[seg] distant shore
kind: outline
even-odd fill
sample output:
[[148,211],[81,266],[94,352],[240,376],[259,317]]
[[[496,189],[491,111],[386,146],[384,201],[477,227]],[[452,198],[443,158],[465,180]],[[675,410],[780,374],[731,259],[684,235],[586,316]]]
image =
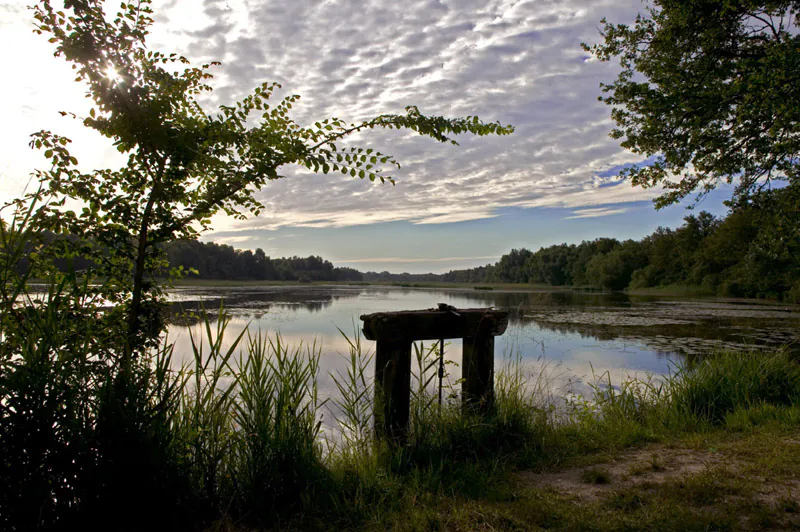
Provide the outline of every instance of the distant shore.
[[371,282],[347,281],[313,281],[309,282],[291,281],[196,279],[184,279],[173,283],[176,288],[248,288],[283,286],[284,287],[306,287],[310,286],[325,287],[373,287],[419,289],[436,289],[495,292],[529,292],[533,293],[556,292],[571,292],[604,294],[609,295],[615,294],[646,298],[651,297],[705,299],[713,299],[721,301],[735,301],[752,304],[773,305],[783,305],[800,308],[800,306],[792,303],[766,299],[748,298],[735,298],[720,296],[705,287],[697,286],[675,285],[627,290],[617,292],[605,291],[591,287],[553,286],[545,284],[482,283],[404,282],[375,281]]
[[368,286],[430,289],[431,288],[442,288],[508,291],[568,291],[583,290],[575,287],[556,287],[544,284],[478,283],[413,282],[379,281],[370,282],[362,281],[279,281],[200,279],[183,279],[174,283],[177,287],[246,287],[269,286]]

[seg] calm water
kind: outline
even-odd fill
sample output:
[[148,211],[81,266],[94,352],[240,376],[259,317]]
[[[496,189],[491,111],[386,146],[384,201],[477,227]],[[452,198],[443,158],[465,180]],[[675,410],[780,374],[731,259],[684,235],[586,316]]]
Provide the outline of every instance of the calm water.
[[[375,312],[432,308],[441,301],[460,308],[494,308],[511,310],[510,327],[496,342],[496,366],[503,364],[504,357],[512,353],[520,353],[533,376],[546,369],[550,388],[560,394],[591,394],[588,384],[607,372],[614,383],[628,375],[665,374],[686,358],[721,347],[744,349],[752,346],[793,344],[796,350],[800,336],[800,307],[756,304],[712,299],[685,299],[555,291],[529,292],[346,286],[278,286],[272,287],[216,288],[177,288],[170,295],[173,310],[193,310],[201,306],[216,311],[223,302],[232,319],[228,331],[228,341],[248,326],[253,330],[280,334],[287,343],[314,342],[322,346],[320,385],[322,394],[332,394],[335,387],[329,374],[344,369],[348,346],[337,327],[352,335],[356,327],[360,327],[359,315]],[[189,328],[199,335],[200,327],[176,322],[169,326],[169,339],[176,343],[177,356],[191,359]],[[446,349],[446,359],[457,362],[461,361],[461,340],[451,340]],[[460,378],[458,366],[450,365],[451,380]],[[364,340],[364,345],[374,351],[374,343]]]

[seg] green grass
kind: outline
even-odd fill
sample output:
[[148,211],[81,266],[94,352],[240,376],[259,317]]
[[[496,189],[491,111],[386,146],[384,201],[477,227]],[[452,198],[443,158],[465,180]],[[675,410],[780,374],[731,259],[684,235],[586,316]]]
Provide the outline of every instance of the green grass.
[[610,484],[612,480],[612,475],[606,470],[602,468],[591,468],[583,471],[582,478],[583,481],[588,484],[594,484],[601,485]]
[[[719,353],[665,381],[628,381],[615,395],[601,395],[595,404],[576,403],[568,420],[556,419],[520,386],[519,373],[506,372],[500,380],[499,407],[495,416],[485,420],[465,418],[455,410],[420,410],[408,449],[389,450],[387,454],[351,455],[349,460],[332,464],[333,477],[346,480],[347,489],[339,493],[337,515],[348,516],[336,524],[343,527],[409,530],[493,528],[499,530],[525,530],[533,528],[624,530],[629,529],[669,530],[719,528],[739,529],[740,521],[781,524],[794,507],[785,500],[765,509],[751,501],[762,486],[765,471],[777,479],[796,479],[799,447],[787,449],[784,444],[800,433],[796,363],[784,352],[770,353]],[[666,442],[694,452],[726,452],[735,459],[736,471],[720,467],[669,480],[662,484],[618,485],[618,477],[607,469],[604,463],[633,449]],[[584,485],[608,487],[608,492],[595,502],[577,504],[574,495],[518,483],[513,472],[526,469],[557,471],[567,467],[586,467],[580,478]],[[626,476],[642,477],[667,471],[670,465],[654,456],[636,471],[629,471]],[[785,379],[791,386],[775,388],[775,382]],[[697,408],[705,400],[711,401],[712,408]],[[736,372],[722,379],[724,372]]]
[[[28,296],[24,280],[7,269],[0,285],[0,325],[4,340],[0,354],[0,525],[9,530],[33,528],[178,528],[242,530],[282,529],[471,529],[526,530],[536,528],[622,530],[730,529],[789,526],[797,513],[792,490],[778,493],[767,505],[756,502],[771,481],[781,488],[792,485],[799,473],[800,367],[786,351],[711,354],[664,379],[631,379],[611,388],[600,376],[593,401],[573,400],[563,409],[550,408],[553,398],[524,371],[519,358],[512,357],[496,376],[494,409],[481,416],[463,412],[457,399],[447,399],[440,408],[433,390],[438,356],[437,345],[416,347],[408,445],[400,447],[372,438],[371,358],[357,334],[351,337],[347,370],[333,379],[340,395],[329,405],[319,396],[320,348],[313,344],[289,346],[279,337],[246,330],[234,339],[227,334],[227,320],[201,319],[202,334],[192,337],[194,359],[179,368],[168,343],[155,343],[141,350],[129,375],[120,370],[116,315],[85,302],[90,280],[56,273],[43,296]],[[712,467],[653,483],[649,477],[670,471],[671,461],[656,459],[631,465],[621,474],[611,467],[633,450],[655,445],[678,447],[692,453],[726,456]],[[519,471],[556,472],[578,467],[581,490],[601,490],[592,498],[520,480]],[[335,415],[342,432],[342,440],[325,439],[320,417]]]
[[[629,380],[612,392],[599,381],[596,402],[574,402],[564,418],[542,406],[541,390],[528,388],[517,358],[496,375],[496,408],[483,418],[465,414],[453,400],[439,407],[429,387],[436,369],[436,346],[416,349],[411,430],[407,447],[373,442],[371,428],[370,354],[364,352],[358,336],[352,337],[348,370],[334,379],[341,393],[336,410],[345,438],[336,445],[326,445],[320,434],[319,414],[326,405],[317,394],[320,350],[313,345],[289,347],[278,337],[246,332],[225,342],[227,321],[205,322],[203,336],[191,338],[196,356],[192,364],[173,372],[169,348],[154,352],[155,371],[140,366],[135,386],[114,391],[123,396],[109,399],[101,386],[89,404],[86,425],[78,417],[76,435],[87,439],[83,448],[99,448],[106,468],[125,473],[126,487],[105,480],[96,504],[51,510],[75,521],[113,524],[133,504],[146,505],[161,523],[190,522],[199,528],[246,530],[290,527],[298,529],[473,529],[477,527],[512,530],[540,527],[562,529],[737,529],[742,519],[773,526],[784,525],[795,507],[789,494],[767,509],[747,503],[761,489],[755,478],[767,471],[772,478],[789,479],[796,475],[797,451],[778,444],[800,426],[800,369],[787,353],[718,353],[664,380]],[[656,442],[669,442],[697,450],[729,453],[737,459],[737,471],[720,467],[658,484],[627,485],[604,464],[615,455]],[[596,500],[576,502],[575,495],[517,481],[515,470],[557,471],[567,467],[584,467],[581,485],[607,490]],[[645,478],[670,466],[655,459],[625,476]],[[59,366],[44,365],[42,377],[58,384]],[[3,419],[5,434],[13,437],[22,422]],[[126,515],[126,522],[149,526],[145,514]],[[112,406],[123,418],[104,418],[102,411]],[[85,488],[69,495],[76,501],[88,498]],[[18,478],[15,493],[26,493],[26,480]],[[134,398],[134,411],[122,406],[122,397]],[[79,474],[103,474],[87,464]],[[5,398],[15,396],[7,381],[3,381]],[[112,434],[95,432],[112,421]],[[116,447],[125,433],[124,455]],[[68,448],[63,462],[52,468],[67,468]]]
[[[654,453],[668,451],[676,455],[690,454],[699,459],[714,459],[709,465],[686,471],[675,471],[673,463],[647,459],[638,473],[620,477],[609,473],[608,464],[625,464],[632,456],[627,450],[583,456],[577,463],[594,460],[594,464],[577,467],[576,480],[571,490],[547,481],[547,476],[499,475],[486,485],[486,492],[479,497],[441,490],[429,500],[410,502],[400,511],[383,513],[379,528],[403,530],[539,530],[731,530],[796,529],[800,524],[800,517],[797,513],[797,488],[800,477],[800,425],[797,421],[798,407],[777,407],[783,415],[767,420],[757,412],[754,417],[762,421],[746,433],[725,424],[703,430],[671,435],[666,446],[662,444],[645,446],[644,451],[652,448]],[[556,473],[574,468],[561,464],[550,464],[548,469]],[[755,408],[739,410],[745,418],[748,412],[760,410]]]
[[[409,442],[401,447],[372,437],[371,358],[357,333],[351,337],[347,370],[332,379],[340,394],[330,405],[318,395],[321,352],[317,344],[286,345],[282,338],[248,330],[233,338],[227,331],[227,318],[200,320],[201,333],[192,337],[193,359],[180,366],[168,341],[154,337],[126,357],[124,306],[107,307],[100,295],[114,290],[103,280],[50,270],[16,270],[36,238],[26,227],[30,211],[0,226],[0,526],[4,530],[161,530],[261,530],[282,528],[308,530],[478,530],[719,530],[800,528],[798,498],[800,471],[800,367],[787,351],[708,354],[665,378],[631,379],[611,387],[606,374],[597,379],[593,400],[574,399],[557,409],[539,377],[525,374],[519,357],[512,357],[495,375],[495,405],[481,416],[463,410],[449,388],[440,407],[433,391],[438,358],[437,345],[415,347]],[[321,416],[335,416],[343,438],[326,438],[321,426]],[[577,478],[577,489],[548,481],[546,474]],[[46,280],[45,292],[27,292],[33,273]],[[687,456],[706,465],[675,470]],[[158,315],[149,316],[158,330]]]

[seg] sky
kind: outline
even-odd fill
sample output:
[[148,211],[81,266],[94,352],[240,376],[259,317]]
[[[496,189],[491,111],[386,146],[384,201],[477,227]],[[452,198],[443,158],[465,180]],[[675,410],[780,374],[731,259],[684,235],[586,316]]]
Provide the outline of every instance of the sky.
[[[579,44],[599,42],[600,19],[629,24],[645,6],[640,0],[422,0],[418,1],[278,0],[157,0],[153,5],[156,20],[147,43],[152,49],[183,54],[197,64],[219,60],[206,109],[240,100],[265,80],[282,83],[281,95],[300,94],[293,118],[305,126],[333,115],[350,123],[386,113],[401,114],[407,105],[416,105],[424,115],[474,116],[515,126],[514,135],[499,137],[459,136],[460,146],[446,145],[405,132],[385,131],[359,135],[352,141],[393,155],[403,167],[392,173],[397,185],[374,183],[337,174],[315,175],[294,166],[281,169],[286,178],[271,182],[256,195],[268,207],[258,216],[242,221],[219,215],[202,239],[248,249],[262,248],[269,256],[319,255],[339,266],[391,272],[442,272],[492,263],[512,248],[534,249],[563,242],[574,243],[603,236],[639,239],[660,226],[678,227],[694,201],[656,211],[651,203],[659,190],[635,188],[617,176],[625,165],[647,163],[643,156],[626,151],[608,135],[613,126],[608,106],[598,101],[600,83],[614,80],[619,65],[594,61]],[[73,151],[85,169],[119,166],[121,160],[108,142],[57,111],[85,112],[89,107],[83,88],[44,37],[33,35],[31,13],[24,0],[0,0],[0,49],[5,81],[0,87],[3,126],[0,130],[0,201],[17,197],[28,183],[32,169],[45,166],[43,157],[27,147],[30,133],[47,128],[73,139]],[[722,215],[729,190],[720,189],[694,208]]]

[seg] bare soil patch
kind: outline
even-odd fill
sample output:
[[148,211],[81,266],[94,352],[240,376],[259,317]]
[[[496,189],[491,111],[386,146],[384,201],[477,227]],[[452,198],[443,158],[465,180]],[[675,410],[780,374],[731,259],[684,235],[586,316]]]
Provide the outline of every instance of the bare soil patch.
[[[651,489],[673,480],[682,480],[715,470],[722,470],[741,477],[755,488],[755,502],[772,506],[787,500],[793,500],[800,504],[800,478],[794,476],[775,478],[768,471],[754,472],[753,463],[734,453],[659,445],[652,445],[645,448],[623,452],[605,462],[547,473],[521,472],[517,477],[525,487],[553,490],[578,502],[589,504],[600,501],[612,492],[633,488]],[[800,448],[800,440],[788,439],[782,442],[783,446]]]
[[662,445],[656,445],[645,448],[622,453],[607,462],[549,473],[521,472],[519,477],[523,484],[529,487],[552,489],[587,503],[595,502],[611,491],[629,487],[661,484],[672,479],[685,476],[692,476],[723,464],[723,459],[719,453],[705,452],[682,448],[672,448]]

